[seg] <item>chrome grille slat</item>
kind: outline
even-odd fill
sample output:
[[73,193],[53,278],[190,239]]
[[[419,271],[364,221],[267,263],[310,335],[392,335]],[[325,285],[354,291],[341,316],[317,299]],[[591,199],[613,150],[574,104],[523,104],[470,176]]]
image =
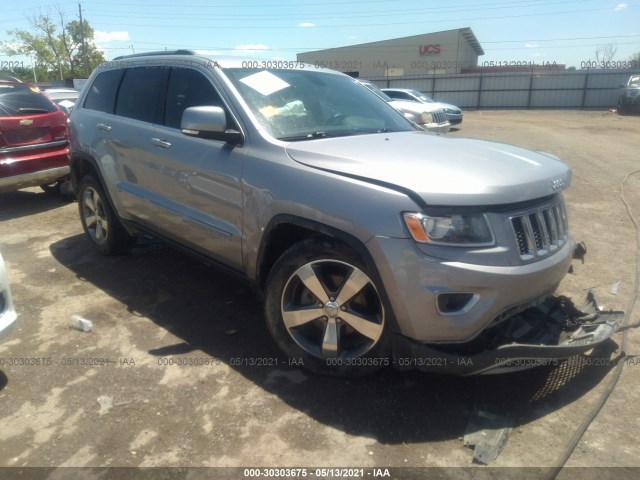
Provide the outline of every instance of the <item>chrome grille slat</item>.
[[528,211],[510,218],[514,233],[515,241],[519,251],[520,258],[526,261],[547,256],[561,247],[568,240],[568,230],[567,219],[563,203],[560,202],[554,205],[541,207],[532,211]]
[[434,122],[438,124],[444,123],[446,120],[445,114],[438,112],[436,112],[432,114],[432,115]]
[[538,218],[537,213],[532,214],[528,215],[528,220],[531,226],[532,231],[533,235],[534,244],[536,251],[540,251],[544,250],[542,239],[542,233]]
[[545,220],[544,211],[540,211],[536,213],[536,218],[540,227],[541,233],[540,231],[542,245],[542,249],[547,253],[550,249],[550,244],[548,231]]

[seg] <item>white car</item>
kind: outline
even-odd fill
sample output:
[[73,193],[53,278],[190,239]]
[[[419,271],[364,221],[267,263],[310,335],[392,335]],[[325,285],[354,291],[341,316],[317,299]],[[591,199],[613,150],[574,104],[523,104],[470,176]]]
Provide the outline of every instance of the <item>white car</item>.
[[17,315],[13,305],[12,298],[7,276],[4,262],[2,257],[0,254],[0,336],[3,336],[6,331],[13,325],[17,317]]
[[462,110],[457,106],[450,104],[436,101],[417,90],[398,88],[386,88],[381,90],[395,100],[400,100],[413,102],[417,102],[423,104],[430,104],[443,110],[447,116],[448,120],[453,125],[462,123],[463,115]]
[[449,132],[451,125],[443,109],[435,105],[426,104],[410,101],[396,100],[390,97],[385,93],[375,84],[369,81],[358,79],[357,82],[364,86],[401,112],[408,118],[418,124],[427,131],[438,133],[445,133]]
[[60,106],[64,107],[69,113],[74,106],[80,92],[74,89],[64,88],[53,88],[51,89],[45,89],[44,92],[51,100]]

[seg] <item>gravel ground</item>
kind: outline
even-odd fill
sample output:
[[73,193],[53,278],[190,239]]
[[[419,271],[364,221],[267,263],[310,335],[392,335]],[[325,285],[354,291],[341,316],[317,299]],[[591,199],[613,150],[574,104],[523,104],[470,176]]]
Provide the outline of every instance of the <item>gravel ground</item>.
[[[6,262],[19,315],[17,326],[0,344],[0,467],[0,478],[29,478],[40,470],[20,474],[16,467],[357,467],[366,469],[364,476],[375,475],[374,467],[448,467],[443,470],[392,470],[396,478],[469,478],[493,471],[481,466],[469,471],[449,468],[472,466],[473,451],[462,444],[470,414],[477,405],[512,415],[515,423],[510,439],[493,466],[530,470],[501,470],[517,476],[535,478],[544,471],[535,468],[555,466],[565,446],[611,380],[621,334],[604,348],[576,362],[514,374],[468,378],[387,370],[363,379],[347,380],[316,376],[289,364],[271,341],[265,325],[259,299],[243,284],[172,249],[149,243],[124,256],[106,258],[96,255],[82,233],[76,205],[31,189],[0,196],[0,247]],[[589,288],[605,309],[626,310],[631,300],[636,258],[635,230],[620,199],[621,183],[628,172],[640,169],[640,117],[603,112],[561,111],[467,111],[462,126],[447,135],[489,139],[556,154],[573,168],[573,185],[565,196],[574,238],[587,244],[585,263],[574,261],[574,275],[568,275],[558,290],[581,304]],[[626,363],[618,385],[568,461],[571,467],[634,467],[629,470],[564,470],[558,478],[640,478],[639,411],[640,361]],[[640,216],[640,174],[629,179],[623,189],[637,220]],[[80,332],[69,327],[73,313],[93,321],[92,332]],[[640,331],[630,330],[628,354],[640,354]],[[261,367],[242,364],[247,357],[266,359]],[[245,478],[242,469],[223,473]],[[638,308],[630,321],[640,321]],[[620,281],[616,295],[610,288]]]

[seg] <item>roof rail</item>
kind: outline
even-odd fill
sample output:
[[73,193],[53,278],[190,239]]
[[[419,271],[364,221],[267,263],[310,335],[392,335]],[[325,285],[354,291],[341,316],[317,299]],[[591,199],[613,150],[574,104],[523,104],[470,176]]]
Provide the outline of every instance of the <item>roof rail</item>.
[[171,55],[196,55],[195,51],[183,49],[178,50],[170,51],[158,51],[141,53],[121,56],[114,58],[114,61],[119,60],[140,57],[150,56]]

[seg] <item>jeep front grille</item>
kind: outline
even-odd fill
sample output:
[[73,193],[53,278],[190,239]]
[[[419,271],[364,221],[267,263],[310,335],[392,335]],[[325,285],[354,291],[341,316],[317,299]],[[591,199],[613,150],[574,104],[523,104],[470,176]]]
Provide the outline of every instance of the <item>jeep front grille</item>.
[[516,243],[519,250],[520,258],[525,261],[547,256],[560,248],[568,239],[568,228],[566,212],[562,201],[554,205],[543,207],[525,214],[511,217],[511,222],[514,231]]
[[433,112],[432,115],[433,121],[438,124],[446,123],[447,119],[446,114],[445,114],[441,112]]

